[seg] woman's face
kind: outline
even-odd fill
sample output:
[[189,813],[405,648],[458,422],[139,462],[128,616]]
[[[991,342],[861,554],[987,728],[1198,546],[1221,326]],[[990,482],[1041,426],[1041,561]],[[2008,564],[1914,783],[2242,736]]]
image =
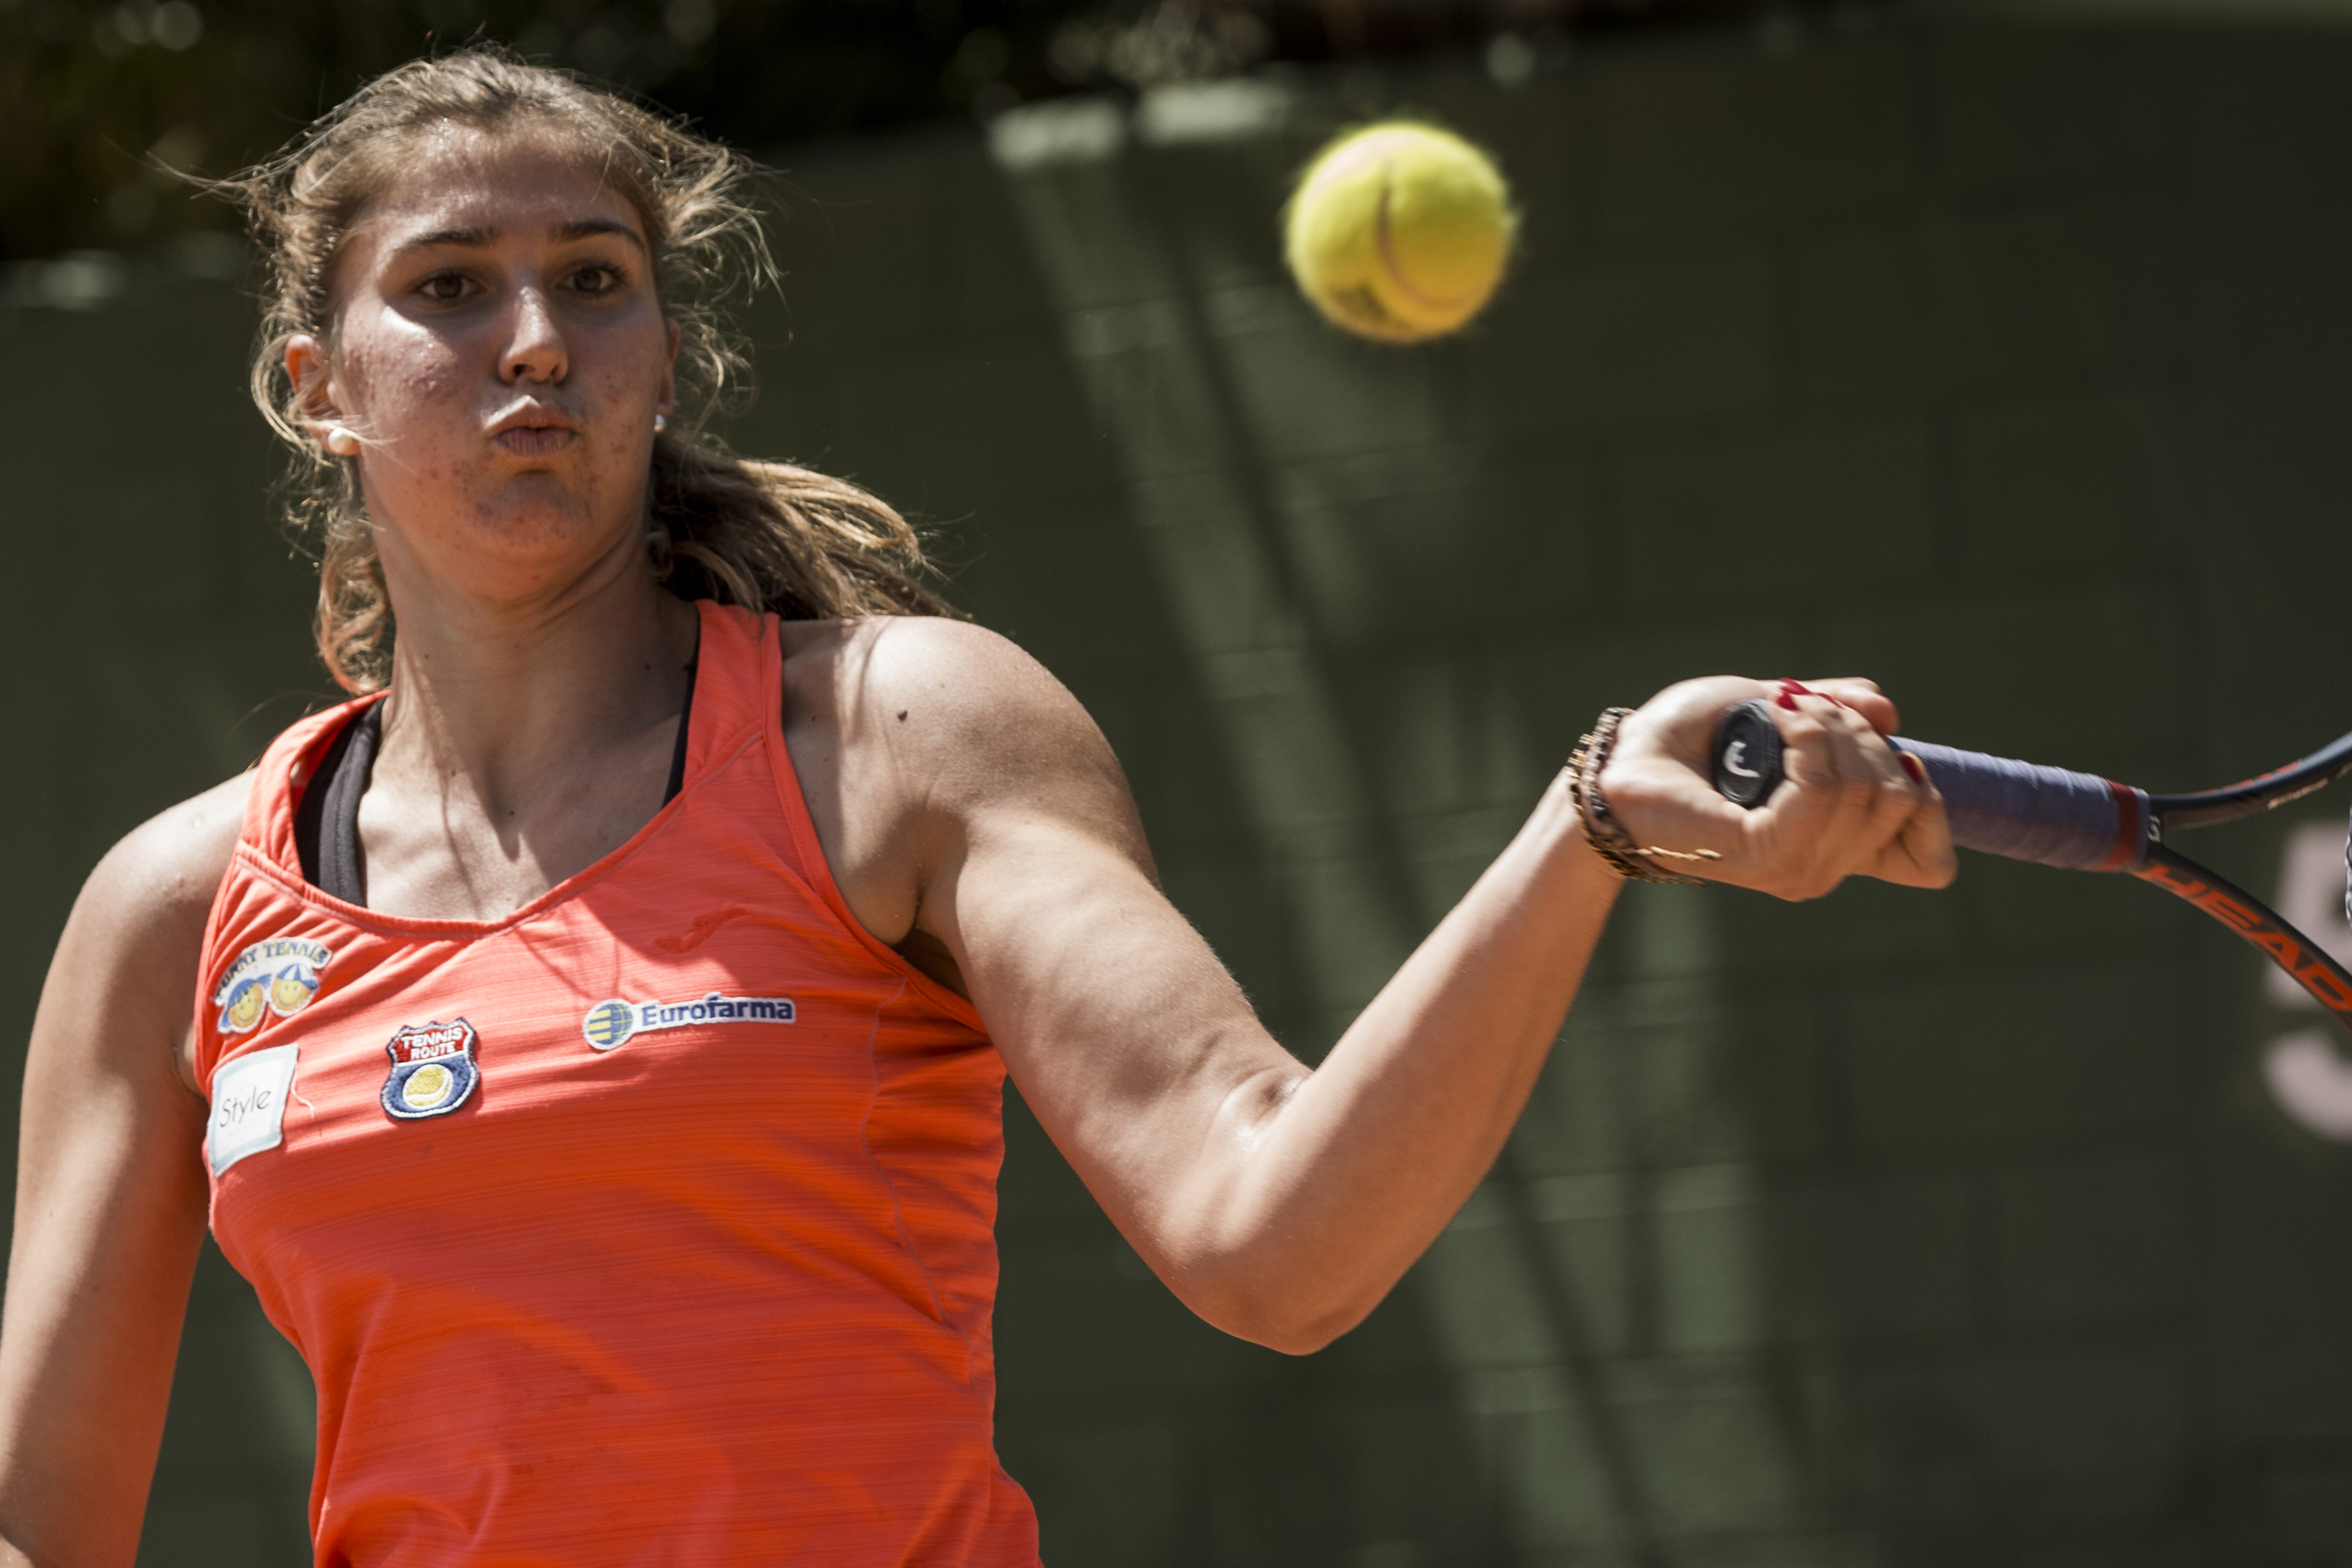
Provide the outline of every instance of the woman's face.
[[406,159],[397,182],[362,214],[335,272],[332,348],[299,337],[289,347],[289,370],[306,393],[319,438],[339,425],[360,437],[359,477],[395,599],[433,592],[520,600],[562,591],[597,565],[631,552],[640,533],[655,417],[671,409],[677,330],[662,314],[643,226],[631,202],[575,157],[540,139],[450,128],[435,132]]

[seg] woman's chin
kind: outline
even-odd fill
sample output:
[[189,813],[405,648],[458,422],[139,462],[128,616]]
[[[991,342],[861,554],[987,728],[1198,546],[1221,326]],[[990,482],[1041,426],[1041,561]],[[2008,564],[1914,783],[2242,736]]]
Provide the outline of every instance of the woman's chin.
[[394,576],[431,578],[444,592],[492,601],[530,599],[594,576],[641,537],[644,527],[635,516],[599,519],[585,517],[572,506],[527,505],[487,506],[473,510],[458,526],[434,530],[428,534],[394,529],[379,529],[387,572]]

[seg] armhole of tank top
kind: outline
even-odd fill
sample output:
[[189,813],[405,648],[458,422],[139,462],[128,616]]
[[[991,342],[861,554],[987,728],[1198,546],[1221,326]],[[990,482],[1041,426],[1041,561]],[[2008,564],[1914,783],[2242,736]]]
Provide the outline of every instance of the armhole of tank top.
[[[241,826],[239,836],[231,851],[208,911],[200,943],[190,1019],[191,1031],[188,1067],[196,1092],[210,1106],[212,1076],[218,1064],[217,1032],[208,1025],[215,952],[229,900],[230,890],[237,877],[239,858],[247,852],[247,826]],[[263,774],[256,768],[253,787],[260,788]]]
[[781,618],[769,613],[760,638],[761,720],[773,786],[801,866],[802,878],[847,934],[907,983],[904,994],[917,994],[934,1008],[985,1037],[987,1029],[973,1004],[933,980],[865,927],[846,903],[817,835],[784,734],[784,690]]
[[273,787],[284,787],[290,761],[308,742],[308,738],[293,740],[296,725],[275,740],[250,771],[248,793],[240,815],[239,828],[208,910],[200,943],[191,1015],[192,1042],[190,1067],[198,1092],[209,1102],[211,1079],[219,1058],[216,1032],[206,1024],[220,931],[243,859],[264,858],[259,847],[268,841]]

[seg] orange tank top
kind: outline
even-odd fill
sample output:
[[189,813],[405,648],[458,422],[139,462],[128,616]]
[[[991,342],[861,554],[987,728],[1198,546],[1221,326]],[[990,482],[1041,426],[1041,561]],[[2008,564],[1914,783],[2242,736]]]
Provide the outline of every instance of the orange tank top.
[[462,1564],[1034,1564],[1034,1516],[992,1454],[993,1217],[1003,1068],[974,1013],[863,930],[831,879],[782,738],[782,659],[775,620],[705,603],[683,790],[625,846],[499,921],[402,920],[344,903],[305,883],[295,850],[294,812],[307,773],[359,703],[305,719],[267,752],[205,937],[197,1011],[213,1234],[312,1371],[319,1391],[318,1460],[310,1507],[317,1563],[370,1568]]

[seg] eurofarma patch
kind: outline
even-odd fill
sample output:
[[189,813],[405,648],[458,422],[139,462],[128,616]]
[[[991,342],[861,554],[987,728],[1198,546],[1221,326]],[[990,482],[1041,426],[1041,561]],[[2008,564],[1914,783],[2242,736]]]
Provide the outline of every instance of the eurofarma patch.
[[393,1063],[380,1098],[384,1110],[396,1120],[415,1120],[447,1114],[466,1103],[479,1079],[477,1059],[478,1037],[472,1026],[461,1017],[451,1022],[403,1026],[385,1047]]
[[322,943],[297,939],[272,939],[246,947],[232,962],[213,992],[213,1004],[219,1009],[218,1030],[225,1035],[245,1034],[260,1026],[268,1016],[289,1017],[306,1007],[320,989],[320,975],[335,956],[332,950]]
[[790,997],[734,997],[714,991],[695,1001],[678,1002],[607,1000],[592,1008],[583,1019],[583,1033],[593,1048],[607,1052],[639,1034],[714,1024],[772,1023],[790,1025],[796,1021],[795,1003]]

